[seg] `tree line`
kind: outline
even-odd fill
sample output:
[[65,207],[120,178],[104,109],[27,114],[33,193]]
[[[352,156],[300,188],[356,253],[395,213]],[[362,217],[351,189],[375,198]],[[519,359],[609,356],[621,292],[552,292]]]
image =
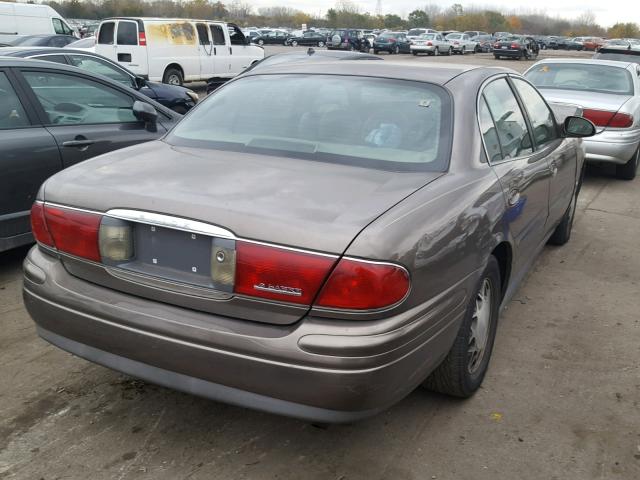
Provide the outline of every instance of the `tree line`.
[[478,30],[490,32],[505,31],[530,34],[580,36],[640,37],[640,28],[635,22],[618,23],[607,30],[597,23],[594,15],[588,11],[571,20],[549,16],[543,13],[507,13],[488,8],[467,7],[459,3],[445,9],[433,3],[413,11],[405,18],[395,14],[378,15],[362,11],[350,0],[338,0],[334,8],[329,9],[324,16],[306,13],[289,7],[254,8],[249,2],[242,0],[217,1],[207,0],[54,0],[45,2],[67,18],[98,19],[115,16],[146,16],[213,19],[234,21],[242,26],[266,26],[300,28],[303,23],[309,26],[333,28],[350,27],[377,29],[407,29],[415,27],[430,27],[439,30]]

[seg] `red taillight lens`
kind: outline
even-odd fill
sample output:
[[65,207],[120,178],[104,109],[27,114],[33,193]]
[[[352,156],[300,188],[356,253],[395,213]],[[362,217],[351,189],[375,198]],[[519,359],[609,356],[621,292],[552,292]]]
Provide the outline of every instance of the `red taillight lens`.
[[139,46],[145,46],[147,45],[146,40],[146,33],[144,32],[139,32]]
[[53,240],[46,224],[44,213],[44,204],[37,202],[33,204],[31,211],[31,224],[32,232],[36,241],[45,245],[53,247],[54,245]]
[[268,299],[300,304],[310,305],[336,260],[332,257],[269,246],[239,241],[236,244],[236,281],[234,289],[235,293]]
[[613,118],[609,121],[608,127],[617,128],[628,128],[632,126],[634,121],[633,116],[623,113],[616,113]]
[[428,43],[427,41],[427,46],[433,46],[433,44],[430,40]]
[[494,46],[495,48],[499,48],[500,47],[500,43],[495,43]]
[[359,310],[379,309],[396,304],[406,296],[410,287],[409,275],[405,269],[397,265],[367,262],[350,259],[342,259],[333,271],[322,290],[315,305],[320,307]]
[[633,125],[633,116],[623,113],[618,113],[610,111],[591,109],[585,109],[583,112],[583,117],[593,122],[595,126],[602,127],[623,128],[627,128]]
[[99,230],[101,219],[101,215],[45,205],[44,210],[44,217],[55,248],[63,252],[97,262],[101,261],[99,249]]
[[510,48],[513,49],[518,49],[519,47],[519,45],[514,43],[512,43]]

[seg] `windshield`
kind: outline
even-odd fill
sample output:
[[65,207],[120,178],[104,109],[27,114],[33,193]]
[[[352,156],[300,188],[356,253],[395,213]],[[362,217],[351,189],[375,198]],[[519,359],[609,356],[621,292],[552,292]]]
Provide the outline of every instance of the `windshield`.
[[450,97],[442,87],[426,83],[353,76],[288,74],[284,75],[259,75],[247,77],[231,82],[206,99],[172,130],[165,140],[172,145],[283,156],[397,171],[445,171],[448,164],[452,126],[452,109]]
[[630,74],[626,69],[622,68],[604,65],[578,64],[579,63],[561,64],[545,63],[538,66],[526,73],[525,77],[538,88],[560,89],[580,91],[589,91],[612,94],[633,95],[633,82]]

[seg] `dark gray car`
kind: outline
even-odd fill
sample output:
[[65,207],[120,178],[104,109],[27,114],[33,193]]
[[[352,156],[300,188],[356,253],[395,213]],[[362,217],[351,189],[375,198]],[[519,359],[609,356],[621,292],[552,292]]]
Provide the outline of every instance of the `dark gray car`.
[[341,422],[366,417],[392,405],[422,383],[436,391],[467,398],[480,386],[490,360],[500,307],[510,297],[546,242],[564,244],[569,238],[583,171],[583,150],[577,137],[595,133],[590,121],[571,116],[560,126],[540,94],[519,75],[507,69],[453,66],[395,65],[389,62],[331,61],[274,65],[232,80],[199,105],[161,140],[121,150],[68,169],[45,182],[33,207],[32,219],[38,242],[25,261],[24,300],[42,338],[79,356],[153,382],[225,402],[318,421]]
[[[94,75],[76,68],[43,61],[3,58],[0,62],[0,210],[0,252],[33,241],[29,223],[29,211],[42,181],[64,168],[100,154],[160,137],[181,117],[142,94],[105,77]],[[145,121],[145,115],[156,115],[153,121]],[[140,108],[148,108],[151,113],[145,114]]]

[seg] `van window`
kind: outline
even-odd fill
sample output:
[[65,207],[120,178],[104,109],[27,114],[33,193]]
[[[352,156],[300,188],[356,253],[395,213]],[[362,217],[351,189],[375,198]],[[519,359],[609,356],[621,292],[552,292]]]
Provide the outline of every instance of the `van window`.
[[229,25],[228,29],[230,36],[230,43],[233,45],[245,45],[245,37],[241,30],[237,26],[233,25]]
[[104,44],[113,45],[114,41],[114,37],[115,23],[113,22],[106,22],[101,25],[99,32],[98,39],[98,44]]
[[224,35],[224,31],[220,25],[209,24],[212,35],[214,45],[225,45],[226,43]]
[[200,45],[210,45],[210,42],[208,37],[208,33],[206,27],[206,25],[202,23],[197,23],[196,25],[196,29],[198,34],[199,40]]
[[56,18],[52,18],[53,27],[56,34],[65,34],[65,32],[62,21],[60,19]]
[[121,21],[118,23],[117,36],[117,45],[138,45],[138,37],[137,24],[133,22],[125,21]]

